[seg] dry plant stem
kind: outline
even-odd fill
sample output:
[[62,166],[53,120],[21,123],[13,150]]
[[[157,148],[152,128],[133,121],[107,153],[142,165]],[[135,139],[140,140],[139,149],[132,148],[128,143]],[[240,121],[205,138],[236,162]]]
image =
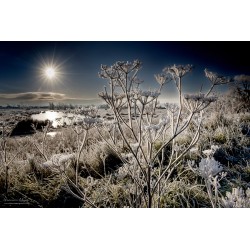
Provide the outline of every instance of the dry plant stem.
[[179,125],[180,117],[182,110],[183,107],[182,102],[182,81],[180,77],[178,79],[179,82],[178,83],[176,79],[175,82],[176,80],[176,84],[179,94],[179,111],[178,113],[176,125],[174,130],[174,134],[178,133],[177,132],[177,130]]
[[135,152],[134,152],[126,138],[124,134],[120,124],[118,122],[118,128],[122,137],[130,151],[133,155],[136,161],[142,172],[145,177],[146,177],[146,173],[137,157],[136,156]]
[[[33,139],[32,143],[38,151],[43,157],[47,162],[48,160],[48,158],[45,152],[45,145],[48,131],[50,124],[47,124],[45,127],[44,131],[43,132],[42,146],[41,150],[40,148],[34,140]],[[36,129],[35,131],[37,132]]]
[[215,204],[213,200],[213,196],[211,186],[212,185],[207,182],[209,182],[206,178],[205,180],[205,185],[207,189],[208,192],[207,192],[213,208],[217,207],[215,205]]
[[214,193],[215,192],[214,198],[215,196],[215,206],[217,204],[218,200],[218,189],[217,182],[218,176],[217,176],[214,178],[213,185],[215,189]]
[[96,208],[96,206],[86,197],[86,193],[85,195],[74,182],[64,173],[61,174],[63,174],[62,177],[63,177],[65,182],[69,181],[70,183],[77,191],[81,196],[78,195],[73,192],[67,184],[67,188],[65,190],[75,197],[76,198],[82,201],[87,203],[89,205],[94,208]]
[[130,170],[129,169],[131,176],[132,180],[135,182],[140,189],[144,200],[145,202],[146,205],[147,203],[147,198],[144,192],[144,189],[140,182],[137,180],[138,179],[134,177]]
[[[166,148],[163,148],[162,153],[162,159],[160,160],[158,156],[159,169],[159,173],[158,178],[160,177],[162,172],[164,159],[165,149]],[[159,182],[158,185],[158,196],[157,203],[157,207],[160,207],[160,203],[161,191],[161,182]]]
[[[112,83],[111,92],[111,106],[117,121],[118,121],[118,126],[120,133],[130,150],[133,155],[134,155],[134,153],[126,139],[125,139],[123,131],[119,123],[119,118],[131,132],[133,135],[137,143],[138,141],[138,139],[133,128],[132,124],[131,111],[132,109],[129,96],[127,89],[127,73],[126,76],[126,86],[122,88],[125,93],[126,97],[128,106],[129,124],[128,125],[122,117],[119,111],[115,106],[113,97],[114,93],[114,88]],[[145,161],[147,162],[147,159],[141,147],[141,143],[139,143],[139,148],[140,148],[143,155]],[[141,128],[140,130],[140,135],[141,133]],[[143,107],[142,109],[144,109],[144,104]],[[135,158],[137,158],[136,156]],[[135,78],[135,75],[134,76]],[[139,164],[140,166],[140,163]]]
[[47,135],[48,130],[50,125],[50,123],[48,123],[45,127],[45,129],[43,134],[42,147],[42,151],[43,155],[47,155],[45,153],[45,143]]
[[[169,67],[164,70],[165,75],[158,75],[156,78],[160,86],[158,92],[154,91],[144,91],[139,88],[139,82],[137,88],[133,89],[133,80],[136,76],[139,68],[131,68],[132,63],[126,62],[118,62],[110,67],[102,67],[101,77],[109,80],[111,94],[101,92],[100,96],[108,103],[113,111],[119,133],[122,143],[126,145],[130,154],[133,159],[133,163],[128,160],[128,164],[136,164],[142,175],[135,177],[135,182],[138,188],[143,190],[141,186],[146,185],[147,191],[145,192],[146,206],[151,207],[155,205],[160,206],[160,200],[163,177],[165,182],[169,179],[174,170],[180,163],[183,157],[198,141],[200,134],[202,116],[202,112],[215,98],[202,99],[210,94],[215,85],[214,81],[206,95],[201,94],[202,87],[197,97],[184,97],[182,91],[182,78],[192,69],[192,65],[181,65]],[[179,96],[179,105],[178,114],[174,113],[178,110],[170,105],[169,114],[171,120],[169,126],[166,124],[170,121],[165,117],[159,124],[154,124],[154,115],[156,111],[158,97],[167,78],[174,80]],[[200,114],[200,121],[193,123],[197,126],[195,135],[189,144],[183,148],[179,148],[176,142],[177,137],[190,126],[191,122],[195,118],[195,114]],[[154,171],[153,168],[157,159],[159,164],[159,173],[155,183],[152,185],[152,179]],[[170,143],[172,147],[167,167],[163,166],[165,159],[165,149]],[[128,122],[121,114],[121,104],[125,98],[124,106],[127,108]],[[187,197],[182,193],[179,200],[185,205],[190,206]],[[162,144],[159,149],[154,150],[154,143],[160,139],[162,140]],[[111,140],[115,145],[114,130],[113,135],[110,133]],[[115,92],[116,87],[121,88],[122,94]],[[167,134],[171,126],[170,138],[167,139]],[[133,71],[132,81],[128,76]],[[155,199],[156,188],[159,196]],[[189,113],[185,113],[184,104]],[[132,109],[134,109],[134,116],[132,120]],[[127,138],[127,129],[131,133]],[[111,146],[118,151],[116,145]],[[212,73],[206,72],[206,76]],[[161,153],[162,159],[158,159]],[[138,66],[137,60],[134,65]],[[144,109],[146,111],[144,118]],[[215,190],[216,195],[219,193]]]
[[148,173],[146,174],[148,174],[147,178],[148,176],[147,185],[148,201],[148,205],[147,203],[148,208],[151,208],[152,206],[152,202],[151,187],[151,168],[152,167],[148,166]]
[[168,166],[167,167],[163,172],[156,182],[153,188],[152,194],[153,193],[154,195],[157,186],[158,184],[161,180],[170,167],[172,166],[180,160],[189,150],[193,145],[195,145],[198,140],[200,135],[200,131],[201,123],[200,123],[198,128],[197,129],[196,133],[193,139],[187,148],[172,162],[170,161]]
[[4,143],[4,158],[5,174],[5,193],[7,197],[8,190],[8,186],[9,172],[9,167],[7,163],[7,159],[6,146],[7,142],[5,140]]
[[[50,123],[48,123],[45,127],[43,131],[42,143],[42,147],[40,149],[39,146],[35,143],[34,139],[32,142],[35,147],[38,151],[43,157],[47,162],[48,158],[45,152],[45,145],[47,137],[48,130],[50,125]],[[34,128],[36,133],[37,133],[37,131],[35,127],[32,128]]]
[[137,141],[137,137],[133,128],[133,127],[128,124],[123,118],[120,113],[116,108],[115,110],[113,110],[115,116],[117,121],[118,121],[119,124],[119,118],[122,122],[122,124],[123,124],[129,129],[136,141]]
[[5,171],[5,191],[6,195],[7,195],[9,187],[9,167],[10,165],[22,151],[24,151],[26,147],[29,143],[28,143],[25,145],[20,149],[18,151],[8,162],[7,159],[7,142],[6,137],[3,142],[3,148],[2,146],[3,154],[3,163]]
[[[153,101],[153,108],[152,113],[150,118],[149,123],[152,123],[153,119],[153,116],[155,112],[157,106],[158,96],[157,98],[156,96],[155,101]],[[160,85],[160,87],[158,91],[161,92],[163,85]]]
[[81,154],[87,138],[88,134],[88,130],[86,130],[84,134],[84,137],[81,144],[78,144],[78,148],[76,162],[76,176],[75,179],[76,177],[75,181],[77,187],[78,186],[78,182],[79,168],[79,162]]
[[138,146],[137,153],[139,152],[139,148],[143,154],[144,158],[145,159],[146,159],[146,155],[145,157],[143,150],[141,146],[142,140],[142,122],[144,109],[144,105],[143,104],[142,109],[140,115],[139,123],[138,127],[139,133],[139,137],[138,141],[139,145]]
[[[205,185],[207,189],[208,195],[211,202],[213,208],[216,208],[216,203],[217,205],[219,192],[217,185],[218,177],[217,175],[215,178],[214,176],[213,183],[211,183],[209,182],[213,180],[211,180],[205,179]],[[212,185],[214,188],[214,193],[213,195]]]
[[162,152],[163,148],[164,148],[171,142],[181,133],[187,128],[191,121],[194,114],[195,113],[192,113],[189,118],[188,122],[186,122],[180,130],[171,137],[168,141],[164,143],[156,153],[152,160],[152,162],[154,162],[159,154]]
[[48,159],[47,157],[38,146],[37,144],[33,142],[33,144],[38,151],[43,157],[47,162]]
[[[144,151],[143,151],[140,140],[141,142],[142,129],[139,130],[139,140],[137,137],[133,128],[134,127],[130,127],[129,124],[126,123],[118,111],[114,110],[114,114],[115,114],[117,120],[119,121],[118,116],[121,120],[123,125],[124,124],[130,130],[134,137],[134,138],[138,144],[139,142],[138,151],[140,148],[145,161],[147,165],[148,163],[147,158]],[[118,121],[118,128],[120,133],[122,137],[124,142],[125,142],[129,149],[131,153],[135,156],[138,154],[134,154],[134,152],[125,137],[124,134],[123,130],[121,126]],[[137,158],[136,156],[135,158]]]
[[128,86],[127,88],[128,80],[128,76],[126,73],[126,83],[125,92],[127,101],[128,109],[129,122],[131,129],[132,127],[132,115],[131,108],[132,110],[131,105],[130,99],[128,95]]
[[[144,176],[146,177],[146,173],[144,169],[142,167],[140,162],[139,161],[137,156],[131,147],[129,142],[128,141],[125,136],[122,128],[120,123],[118,121],[118,128],[123,140],[126,144],[126,145],[129,149],[130,151],[133,155]],[[115,115],[117,120],[119,120],[119,118],[123,120],[125,125],[127,123],[122,119],[124,118],[120,118],[120,116],[119,111],[118,113],[116,109],[113,104],[113,111]],[[127,125],[128,127],[131,131],[135,137],[136,139],[136,141],[138,141],[137,137],[135,135],[134,131],[132,127],[128,126],[128,123]],[[145,154],[144,157],[146,157]]]
[[106,142],[111,149],[115,151],[113,152],[116,152],[119,157],[122,161],[124,163],[129,163],[125,160],[124,159],[119,152],[119,151],[115,146],[115,144],[113,145],[102,135],[98,127],[97,129],[98,133],[102,139]]
[[214,82],[208,91],[205,96],[207,97],[211,92],[213,89],[215,85]]
[[15,191],[16,192],[23,196],[24,197],[28,200],[32,201],[30,202],[35,204],[39,207],[42,208],[42,205],[41,205],[36,201],[33,199],[32,199],[21,192],[14,188],[13,188]]

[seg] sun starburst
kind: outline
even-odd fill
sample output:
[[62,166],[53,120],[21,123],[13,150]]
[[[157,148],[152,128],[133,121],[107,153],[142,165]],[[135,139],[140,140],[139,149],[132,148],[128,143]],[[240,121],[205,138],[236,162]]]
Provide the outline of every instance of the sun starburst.
[[35,67],[36,69],[36,76],[38,80],[37,83],[41,85],[38,87],[38,91],[60,92],[63,90],[61,89],[66,90],[67,86],[66,86],[69,81],[69,77],[68,76],[72,74],[66,70],[66,64],[70,58],[71,57],[67,58],[66,59],[59,55],[55,56],[55,52],[49,55],[43,56],[40,54],[38,54],[37,66]]
[[63,75],[64,77],[63,70],[61,64],[54,61],[55,60],[48,61],[42,60],[42,62],[39,68],[39,77],[42,82],[51,85],[55,85],[63,82]]

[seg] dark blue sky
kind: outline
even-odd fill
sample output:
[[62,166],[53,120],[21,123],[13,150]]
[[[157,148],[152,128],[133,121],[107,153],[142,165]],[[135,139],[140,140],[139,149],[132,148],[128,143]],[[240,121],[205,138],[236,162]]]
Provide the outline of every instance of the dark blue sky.
[[[143,85],[146,89],[147,87],[155,88],[159,87],[154,79],[154,74],[160,73],[165,66],[173,64],[193,64],[195,67],[192,73],[184,79],[184,90],[188,92],[193,92],[197,91],[201,83],[208,83],[203,73],[204,68],[226,75],[232,76],[240,74],[250,74],[249,49],[248,50],[249,42],[0,42],[0,104],[15,103],[35,103],[48,102],[52,98],[67,102],[81,103],[85,99],[94,99],[98,98],[97,93],[101,91],[106,83],[105,80],[97,78],[101,63],[110,65],[119,60],[130,61],[137,59],[143,61],[143,67],[138,76],[145,81]],[[44,64],[47,64],[53,60],[53,65],[60,65],[59,71],[61,72],[60,81],[55,81],[49,82],[41,77],[43,72]],[[162,98],[166,97],[170,98],[174,96],[174,87],[172,83],[165,87]],[[51,93],[57,93],[51,97]]]

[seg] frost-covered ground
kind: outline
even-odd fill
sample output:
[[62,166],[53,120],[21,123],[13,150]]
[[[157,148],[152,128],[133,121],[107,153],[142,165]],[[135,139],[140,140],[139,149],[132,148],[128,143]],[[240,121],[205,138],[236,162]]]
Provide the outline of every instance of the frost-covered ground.
[[[45,132],[39,130],[34,134],[23,136],[7,137],[7,143],[6,154],[9,161],[8,186],[8,194],[5,193],[5,170],[1,160],[1,178],[0,182],[2,206],[17,206],[65,207],[91,206],[92,202],[97,207],[138,207],[143,206],[142,195],[138,194],[131,176],[138,174],[138,169],[122,162],[117,155],[98,135],[96,128],[92,129],[80,159],[79,180],[79,190],[74,187],[75,171],[75,153],[77,146],[77,135],[72,130],[71,125],[58,128],[49,127],[44,138]],[[197,144],[191,149],[168,181],[163,185],[160,198],[154,206],[159,207],[212,207],[205,181],[199,171],[212,177],[206,181],[214,182],[214,178],[222,179],[218,184],[219,201],[216,206],[225,207],[240,207],[249,206],[249,198],[250,169],[249,163],[250,153],[250,142],[247,132],[243,130],[241,125],[250,123],[250,113],[226,114],[214,112],[208,114],[209,118],[206,122],[201,136]],[[192,137],[192,132],[188,131],[178,139],[180,146],[189,142]],[[101,110],[97,113],[108,122],[112,121],[112,117],[110,110]],[[13,121],[16,114],[9,112],[1,116],[2,121],[10,121],[10,116]],[[83,201],[81,190],[84,191],[91,203]],[[157,109],[156,120],[167,110]],[[156,165],[152,170],[157,176],[159,169]],[[126,148],[121,148],[121,154],[128,154]],[[14,205],[10,205],[9,200],[15,200]],[[156,142],[155,147],[160,147]]]

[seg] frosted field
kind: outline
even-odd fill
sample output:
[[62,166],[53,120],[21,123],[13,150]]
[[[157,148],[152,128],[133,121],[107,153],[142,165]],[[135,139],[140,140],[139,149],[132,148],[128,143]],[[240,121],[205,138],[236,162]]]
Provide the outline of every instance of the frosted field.
[[[100,75],[110,83],[98,95],[107,106],[79,106],[59,111],[53,103],[54,110],[1,110],[0,122],[1,134],[0,203],[2,207],[155,207],[250,207],[250,183],[250,114],[242,85],[232,91],[222,95],[215,95],[216,85],[246,82],[247,76],[238,76],[230,78],[205,70],[205,78],[211,83],[208,92],[186,93],[181,89],[186,76],[192,69],[191,65],[174,65],[164,69],[163,73],[155,76],[159,88],[146,90],[140,87],[141,83],[136,76],[142,65],[137,60],[133,62],[118,62],[110,67],[102,65]],[[179,94],[176,103],[159,103],[158,99],[165,84],[174,84]]]

